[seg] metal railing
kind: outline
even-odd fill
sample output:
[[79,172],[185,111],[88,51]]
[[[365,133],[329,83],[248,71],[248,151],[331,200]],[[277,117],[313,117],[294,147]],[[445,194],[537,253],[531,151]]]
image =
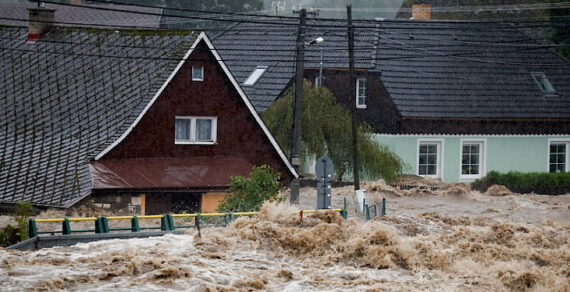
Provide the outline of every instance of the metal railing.
[[[362,209],[364,212],[366,222],[367,221],[371,220],[371,217],[382,217],[386,215],[386,198],[382,198],[382,203],[377,203],[372,205],[372,207],[371,207],[366,203],[366,199],[363,200],[363,209]],[[378,211],[380,210],[380,214],[378,214],[379,212]]]
[[[103,216],[95,217],[73,218],[41,219],[29,219],[29,228],[28,232],[30,238],[43,234],[56,234],[69,235],[73,233],[86,233],[90,232],[99,233],[109,233],[115,231],[124,231],[137,232],[145,230],[151,230],[172,231],[176,229],[187,228],[201,228],[204,218],[217,217],[223,217],[223,221],[218,219],[219,223],[207,224],[204,226],[227,226],[239,216],[253,216],[258,214],[258,212],[229,212],[227,213],[203,213],[181,214],[148,215],[134,216],[111,216],[107,217]],[[302,220],[303,214],[314,213],[325,211],[339,212],[344,219],[347,219],[346,205],[346,201],[343,209],[302,210],[298,211]],[[61,222],[62,226],[61,230],[56,230],[38,231],[37,227],[38,223],[58,223]],[[71,230],[71,222],[81,222],[84,221],[94,221],[94,229],[81,229]],[[109,222],[115,220],[131,220],[131,227],[110,227]],[[146,220],[149,219],[160,219],[160,226],[140,227],[140,220]],[[194,218],[194,224],[180,225],[176,225],[174,218]],[[183,219],[183,223],[190,222]]]

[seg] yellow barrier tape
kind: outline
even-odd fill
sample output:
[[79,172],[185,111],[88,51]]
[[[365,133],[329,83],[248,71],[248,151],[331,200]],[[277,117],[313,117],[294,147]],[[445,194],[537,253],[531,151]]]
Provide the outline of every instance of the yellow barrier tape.
[[258,212],[235,212],[232,214],[238,216],[242,215],[240,216],[247,215],[257,215]]
[[65,220],[61,218],[62,219],[37,219],[34,221],[39,222],[46,222],[44,223],[53,222],[62,222]]
[[185,217],[195,217],[198,215],[195,213],[191,214],[172,214],[172,217],[176,218]]
[[95,221],[98,219],[95,217],[87,217],[85,218],[70,218],[67,220],[72,221]]
[[133,216],[116,216],[114,217],[107,217],[108,220],[123,220],[132,219],[135,217]]
[[[38,223],[61,222],[65,220],[62,218],[55,219],[34,219]],[[98,217],[87,217],[85,218],[69,218],[68,221],[96,221]],[[116,216],[112,217],[107,217],[108,220],[124,220],[133,219],[135,216]],[[159,219],[163,218],[163,215],[146,215],[142,216],[138,216],[139,219]],[[200,215],[203,217],[208,217],[225,216],[226,213],[201,213]],[[259,212],[234,212],[233,215],[238,216],[257,215]],[[178,218],[183,217],[195,217],[198,215],[195,213],[191,214],[172,214],[172,217]],[[342,212],[342,209],[321,209],[324,211]],[[303,213],[315,213],[321,210],[303,210]],[[297,211],[298,214],[301,211]]]
[[212,217],[221,216],[225,216],[225,213],[202,213],[201,216],[204,217]]
[[147,215],[143,216],[138,216],[139,219],[159,219],[163,218],[163,215]]

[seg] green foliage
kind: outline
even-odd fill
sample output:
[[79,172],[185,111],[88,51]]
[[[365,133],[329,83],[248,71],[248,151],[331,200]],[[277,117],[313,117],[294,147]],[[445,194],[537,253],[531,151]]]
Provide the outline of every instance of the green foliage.
[[15,219],[18,224],[20,240],[22,241],[28,239],[29,235],[28,234],[28,224],[29,226],[28,220],[33,208],[32,203],[23,201],[19,201],[15,203],[17,207],[15,214],[16,213]]
[[[352,148],[351,119],[350,112],[342,106],[336,103],[336,99],[332,93],[324,87],[313,87],[311,83],[306,81],[304,84],[302,146],[305,153],[318,157],[325,154],[329,155],[335,166],[335,171],[341,181],[344,174],[352,170]],[[358,131],[358,149],[360,157],[360,170],[365,172],[372,178],[384,177],[387,181],[404,172],[405,166],[402,160],[389,150],[372,139],[372,130],[367,124],[361,124]],[[263,114],[264,121],[284,151],[288,153],[291,148],[293,117],[294,88],[290,88],[286,95],[274,102]]]
[[476,180],[472,183],[472,188],[484,192],[493,184],[503,185],[513,191],[525,193],[533,191],[539,193],[544,193],[557,194],[566,192],[570,187],[570,173],[566,172],[549,173],[547,172],[534,172],[526,173],[516,172],[500,173],[496,171],[490,171],[486,176],[480,179]]
[[[570,8],[554,8],[548,10],[548,15],[551,25],[546,28],[546,33],[550,40],[554,43],[558,45],[555,49],[558,53],[567,58],[570,58],[570,27],[567,25],[570,21]],[[566,1],[560,0],[554,0],[548,2],[564,2]]]
[[5,226],[3,230],[0,233],[0,246],[5,247],[12,245],[18,242],[18,238],[20,242],[28,239],[28,219],[31,214],[33,207],[30,202],[18,201],[16,204],[16,209],[14,219],[18,224],[18,228],[14,228],[13,226],[9,225]]
[[223,212],[250,211],[255,211],[259,210],[264,201],[271,200],[278,200],[278,194],[280,187],[279,183],[280,175],[272,170],[268,165],[262,165],[253,168],[249,178],[238,176],[231,176],[231,185],[226,196],[219,204],[218,211]]
[[0,231],[0,247],[6,247],[12,245],[16,243],[16,240],[14,240],[15,236],[15,232],[14,228],[10,225],[6,225],[3,230]]

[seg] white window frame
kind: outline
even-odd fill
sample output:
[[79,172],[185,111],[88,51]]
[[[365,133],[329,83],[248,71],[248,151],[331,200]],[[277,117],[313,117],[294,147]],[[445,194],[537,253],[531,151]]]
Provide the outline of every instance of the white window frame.
[[[192,77],[192,81],[203,81],[204,79],[204,67],[202,66],[192,66],[192,73],[191,71]],[[194,70],[197,68],[199,68],[202,76],[198,77],[194,75]]]
[[[486,173],[486,139],[460,139],[459,160],[459,174],[460,180],[474,180],[483,177]],[[469,175],[462,174],[462,168],[463,148],[464,144],[479,144],[479,174],[467,174]]]
[[[423,138],[417,140],[416,155],[416,174],[419,176],[426,177],[443,179],[444,172],[443,170],[444,164],[443,160],[444,146],[444,139],[439,139]],[[436,175],[419,175],[420,162],[419,164],[420,157],[420,146],[423,144],[436,144],[437,146]]]
[[[175,144],[182,145],[210,145],[217,144],[217,117],[213,116],[175,116]],[[212,120],[212,124],[211,135],[212,141],[196,141],[196,119],[207,119]],[[190,139],[188,140],[176,139],[176,119],[186,119],[191,120],[190,131]]]
[[556,90],[544,72],[531,72],[531,75],[541,91],[545,94],[556,94]]
[[565,172],[570,172],[570,138],[554,138],[552,139],[548,139],[547,150],[546,171],[546,172],[550,172],[550,153],[551,155],[550,148],[551,144],[566,144],[565,167]]
[[[365,78],[357,78],[356,81],[356,108],[362,109],[366,109],[367,107],[366,103],[367,99],[367,79]],[[360,80],[365,82],[364,90],[365,90],[364,98],[364,102],[363,104],[359,103]]]
[[248,77],[244,82],[242,85],[245,86],[251,86],[255,85],[255,84],[267,70],[268,68],[268,66],[257,66]]

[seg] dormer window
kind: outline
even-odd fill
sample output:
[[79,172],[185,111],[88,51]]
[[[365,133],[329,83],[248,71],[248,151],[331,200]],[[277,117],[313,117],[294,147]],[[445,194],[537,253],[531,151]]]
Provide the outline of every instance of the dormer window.
[[257,81],[263,74],[267,69],[269,67],[265,66],[257,66],[256,68],[245,81],[243,84],[245,86],[250,86],[254,85]]
[[204,70],[203,66],[192,66],[192,80],[195,81],[203,81],[204,79]]
[[531,72],[531,74],[533,78],[543,93],[548,94],[554,94],[557,92],[556,91],[549,80],[543,72]]

